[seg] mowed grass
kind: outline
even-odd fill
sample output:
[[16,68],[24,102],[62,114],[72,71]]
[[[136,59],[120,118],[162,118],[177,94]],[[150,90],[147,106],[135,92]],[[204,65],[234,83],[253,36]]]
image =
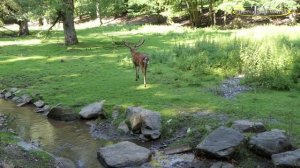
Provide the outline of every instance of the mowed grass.
[[[96,101],[105,99],[107,112],[111,112],[112,107],[116,105],[126,106],[139,106],[160,112],[163,117],[164,134],[172,133],[174,127],[188,127],[196,134],[191,134],[192,138],[199,132],[203,133],[204,128],[208,125],[215,127],[221,124],[214,121],[200,122],[194,118],[183,118],[180,112],[187,112],[208,111],[214,113],[228,114],[231,118],[229,122],[235,119],[253,119],[265,122],[269,129],[274,128],[285,129],[293,138],[295,146],[300,144],[300,85],[296,84],[288,91],[278,91],[269,89],[257,88],[253,91],[241,94],[231,100],[226,99],[208,90],[215,87],[225,78],[238,74],[238,68],[229,68],[235,65],[234,59],[230,64],[225,59],[224,64],[228,64],[228,69],[221,69],[216,66],[202,72],[201,67],[186,66],[188,60],[192,66],[195,60],[189,60],[189,53],[194,51],[194,47],[199,47],[203,50],[202,55],[212,57],[222,66],[218,60],[222,60],[222,52],[228,53],[228,59],[231,59],[231,55],[238,56],[240,52],[240,41],[258,41],[262,38],[272,40],[278,37],[284,37],[286,43],[296,46],[293,51],[297,51],[297,46],[300,42],[300,36],[292,33],[300,28],[300,27],[263,27],[241,30],[192,29],[188,28],[167,26],[128,26],[116,25],[77,31],[80,45],[66,47],[62,44],[63,40],[62,32],[54,32],[50,38],[45,39],[39,36],[38,32],[29,37],[0,39],[0,88],[15,87],[21,88],[53,105],[60,103],[72,107],[77,111],[83,106]],[[138,50],[150,55],[150,63],[148,73],[148,87],[144,89],[142,77],[139,81],[135,81],[135,74],[129,50],[124,47],[114,45],[115,41],[127,40],[135,43],[142,38],[146,40],[145,44]],[[204,60],[199,60],[202,64]]]

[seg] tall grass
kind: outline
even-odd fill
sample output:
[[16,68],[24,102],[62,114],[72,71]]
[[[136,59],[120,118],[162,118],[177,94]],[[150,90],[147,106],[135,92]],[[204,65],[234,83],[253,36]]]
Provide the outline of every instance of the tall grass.
[[240,56],[242,61],[243,72],[246,74],[246,81],[253,84],[269,88],[282,89],[290,89],[293,84],[293,73],[295,72],[293,69],[293,58],[297,56],[292,54],[293,49],[287,45],[290,44],[282,42],[280,39],[270,38],[272,39],[265,39],[261,41],[257,42],[252,42],[241,46]]
[[[292,88],[297,79],[300,75],[299,53],[300,36],[293,33],[298,28],[288,27],[274,27],[275,31],[269,31],[273,28],[269,26],[264,26],[235,32],[209,31],[205,31],[201,30],[190,33],[188,37],[177,39],[175,47],[170,52],[164,53],[162,52],[153,54],[155,59],[160,63],[168,63],[175,66],[182,71],[190,71],[199,76],[212,74],[226,77],[242,73],[245,74],[247,83],[255,86],[285,90]],[[194,39],[193,43],[190,39]],[[164,57],[163,55],[168,55]]]

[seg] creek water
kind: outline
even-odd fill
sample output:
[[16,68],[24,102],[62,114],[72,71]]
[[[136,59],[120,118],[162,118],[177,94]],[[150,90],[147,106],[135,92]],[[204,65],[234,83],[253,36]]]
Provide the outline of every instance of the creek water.
[[97,159],[97,150],[101,147],[112,143],[111,141],[95,139],[92,138],[89,132],[89,126],[83,121],[66,122],[62,121],[57,121],[49,119],[44,115],[35,113],[33,107],[17,107],[14,103],[6,101],[0,99],[0,113],[6,114],[10,116],[13,120],[9,126],[23,139],[28,142],[34,142],[40,144],[40,148],[56,156],[67,158],[73,161],[78,167],[83,168],[104,168]]

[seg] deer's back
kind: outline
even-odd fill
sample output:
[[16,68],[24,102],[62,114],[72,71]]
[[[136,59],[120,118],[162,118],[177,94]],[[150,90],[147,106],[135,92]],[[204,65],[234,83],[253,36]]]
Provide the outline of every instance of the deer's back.
[[143,65],[149,61],[149,57],[145,54],[144,54],[137,52],[133,54],[133,59],[132,57],[133,61],[133,62],[136,66]]

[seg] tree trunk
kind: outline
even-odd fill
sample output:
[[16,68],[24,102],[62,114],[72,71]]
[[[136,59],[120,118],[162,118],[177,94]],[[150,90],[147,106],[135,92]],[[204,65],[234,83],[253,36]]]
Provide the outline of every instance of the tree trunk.
[[102,13],[101,9],[101,5],[100,1],[102,0],[98,0],[96,3],[96,10],[97,18],[99,19],[100,25],[100,26],[103,25],[102,18],[102,14],[100,13]]
[[216,21],[217,23],[216,18],[216,14],[217,13],[213,12],[213,25],[216,26]]
[[126,16],[128,13],[128,6],[129,8],[128,1],[130,0],[124,0],[123,4],[124,3],[125,4],[125,8],[123,12],[122,11],[122,16]]
[[191,21],[193,27],[200,27],[201,23],[201,20],[198,9],[198,4],[196,0],[196,2],[192,1],[186,1],[186,3],[190,17],[190,21]]
[[76,33],[74,23],[74,17],[73,19],[74,12],[74,4],[73,0],[63,0],[64,4],[63,3],[62,16],[63,26],[65,38],[65,45],[71,45],[78,44],[78,41]]
[[204,8],[203,4],[203,0],[201,0],[200,3],[200,13],[203,14],[203,8]]
[[209,0],[209,8],[210,22],[211,24],[215,25],[215,21],[213,7],[214,0]]
[[41,16],[38,20],[39,26],[43,26],[43,18]]
[[23,21],[18,21],[19,29],[19,36],[28,35],[29,35],[28,22],[27,20],[21,20]]
[[227,18],[227,12],[224,12],[223,23],[224,21],[224,26],[226,26]]

